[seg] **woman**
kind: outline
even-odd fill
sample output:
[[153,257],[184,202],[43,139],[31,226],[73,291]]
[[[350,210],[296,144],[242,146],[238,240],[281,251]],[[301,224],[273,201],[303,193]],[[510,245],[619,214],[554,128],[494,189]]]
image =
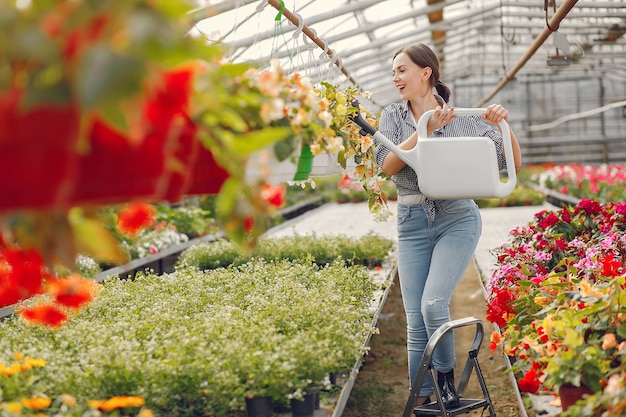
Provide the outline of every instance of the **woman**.
[[[377,144],[375,152],[377,162],[387,175],[391,175],[398,191],[397,221],[398,225],[398,265],[400,285],[407,319],[407,340],[409,375],[412,386],[428,339],[441,325],[451,320],[449,306],[452,295],[474,253],[481,231],[482,223],[477,205],[472,199],[431,201],[420,193],[419,182],[415,171],[382,145]],[[392,104],[383,110],[379,125],[379,131],[402,149],[413,149],[418,139],[416,129],[417,122],[424,112],[435,109],[426,127],[429,137],[456,136],[488,136],[496,145],[500,170],[506,166],[501,132],[487,122],[496,123],[508,119],[508,110],[497,104],[488,106],[483,116],[457,117],[448,105],[450,90],[440,79],[438,58],[428,46],[420,43],[404,47],[394,53],[392,69],[393,82],[404,102]],[[453,333],[449,332],[440,342],[433,355],[432,366],[438,373],[438,384],[446,407],[456,407],[460,402],[454,383],[455,354]],[[433,392],[433,382],[429,376],[422,384],[416,406],[430,401],[429,397]],[[516,137],[511,130],[515,168],[521,167],[521,151]]]

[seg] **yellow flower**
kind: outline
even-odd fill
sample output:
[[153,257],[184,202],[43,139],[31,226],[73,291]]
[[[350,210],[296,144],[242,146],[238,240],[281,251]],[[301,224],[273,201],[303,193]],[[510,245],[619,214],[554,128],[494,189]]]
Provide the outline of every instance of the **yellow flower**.
[[76,407],[77,403],[76,398],[73,396],[69,394],[62,394],[61,396],[61,400],[63,404],[71,408]]
[[33,410],[41,410],[46,408],[50,406],[51,402],[52,402],[50,398],[38,396],[38,397],[29,398],[25,398],[21,400],[22,404],[26,407]]
[[152,411],[148,409],[143,409],[138,413],[137,417],[153,417],[154,415]]
[[552,298],[551,297],[543,296],[535,296],[533,300],[535,304],[539,305],[540,306],[545,306],[549,304],[552,300]]
[[23,406],[18,402],[6,402],[8,403],[4,403],[0,404],[2,407],[2,409],[18,415],[20,414],[23,408]]
[[20,365],[19,363],[15,363],[8,367],[4,367],[2,370],[2,374],[5,376],[10,376],[18,373],[22,370]]
[[580,281],[580,291],[582,296],[585,297],[591,297],[598,298],[598,299],[602,297],[602,294],[594,290],[594,287],[588,280],[584,279]]
[[328,139],[328,147],[327,149],[329,153],[334,154],[342,151],[345,149],[343,145],[343,139],[340,137],[336,136]]
[[44,367],[46,363],[47,362],[43,359],[34,358],[26,357],[24,360],[24,365],[28,366],[29,368],[36,367]]

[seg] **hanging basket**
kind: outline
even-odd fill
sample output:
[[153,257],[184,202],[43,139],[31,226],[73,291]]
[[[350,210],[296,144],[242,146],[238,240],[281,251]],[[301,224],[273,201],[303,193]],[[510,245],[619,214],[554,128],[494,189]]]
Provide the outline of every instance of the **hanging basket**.
[[79,116],[76,107],[72,105],[47,105],[25,110],[21,109],[22,93],[18,89],[0,93],[0,163],[3,173],[0,177],[0,211],[33,208],[45,208],[64,204],[69,200],[70,185],[75,173],[77,155],[75,151],[79,128]]
[[94,124],[90,137],[91,151],[80,159],[78,174],[80,180],[76,184],[73,195],[74,203],[78,205],[87,204],[109,204],[136,199],[158,199],[165,196],[169,181],[164,150],[168,141],[167,135],[156,132],[151,132],[144,136],[139,144],[132,143],[128,138],[98,120]]

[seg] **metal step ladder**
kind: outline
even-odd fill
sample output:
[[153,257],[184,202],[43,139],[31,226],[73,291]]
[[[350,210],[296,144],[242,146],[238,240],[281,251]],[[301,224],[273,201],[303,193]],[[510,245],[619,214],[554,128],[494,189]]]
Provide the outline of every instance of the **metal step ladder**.
[[[427,343],[418,372],[414,380],[407,403],[404,410],[403,417],[410,417],[411,413],[427,415],[448,417],[466,413],[478,409],[489,410],[489,417],[497,417],[495,412],[477,358],[484,334],[483,321],[473,317],[468,317],[445,323],[434,333]],[[446,408],[441,399],[441,392],[436,382],[437,378],[436,372],[431,366],[432,357],[437,344],[446,333],[455,329],[475,324],[476,330],[474,339],[471,345],[466,363],[457,388],[461,404],[453,408]],[[417,406],[413,406],[419,395],[420,389],[428,373],[433,377],[436,401]],[[483,398],[477,399],[467,399],[462,397],[473,371],[477,378],[483,394]]]

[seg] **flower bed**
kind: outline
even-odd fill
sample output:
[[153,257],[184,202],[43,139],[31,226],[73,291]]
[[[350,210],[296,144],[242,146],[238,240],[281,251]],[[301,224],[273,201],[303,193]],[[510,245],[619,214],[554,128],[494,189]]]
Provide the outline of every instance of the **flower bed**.
[[[145,399],[145,405],[157,415],[195,415],[242,416],[246,395],[271,395],[277,412],[289,410],[289,398],[298,398],[310,388],[323,389],[322,402],[330,408],[367,348],[367,342],[375,329],[375,317],[388,279],[358,263],[387,260],[390,250],[389,241],[372,237],[354,239],[317,238],[320,259],[330,259],[329,253],[353,253],[349,264],[338,258],[323,267],[298,256],[296,261],[252,259],[237,266],[206,271],[180,265],[175,273],[163,275],[141,274],[131,281],[114,278],[107,279],[95,301],[58,329],[34,327],[17,315],[0,323],[0,362],[10,363],[13,351],[45,361],[46,366],[32,370],[33,378],[17,384],[21,391],[14,391],[14,396],[41,393],[52,399],[69,392],[82,404],[89,400],[121,396],[134,396]],[[283,253],[302,245],[305,238],[273,238],[264,240],[267,255]],[[330,375],[340,375],[337,386],[330,383]],[[29,300],[20,304],[24,307],[37,300]],[[48,413],[48,407],[43,407],[40,413]],[[2,401],[10,401],[5,392]]]
[[338,260],[352,264],[360,264],[372,268],[381,265],[388,260],[395,243],[392,240],[375,235],[369,235],[356,239],[346,236],[318,236],[312,235],[302,236],[296,235],[262,240],[253,252],[246,252],[239,246],[227,240],[219,240],[215,242],[197,244],[181,253],[176,268],[192,267],[200,270],[237,265],[249,262],[251,258],[261,258],[269,261],[282,259],[297,260],[303,261],[307,259],[321,266],[329,264]]
[[607,164],[594,165],[588,164],[566,164],[562,165],[541,166],[528,169],[537,171],[530,176],[530,180],[540,186],[580,199],[594,199],[601,202],[620,201],[626,200],[626,190],[623,185],[626,180],[626,169],[625,165]]
[[590,200],[582,200],[578,205],[554,211],[543,211],[536,214],[534,222],[512,229],[512,239],[496,250],[498,266],[486,286],[488,291],[488,319],[501,329],[492,336],[491,347],[494,351],[500,344],[513,363],[513,367],[521,391],[533,393],[557,393],[561,387],[569,385],[589,387],[593,394],[577,406],[572,407],[563,415],[580,416],[592,415],[613,416],[624,415],[626,404],[626,303],[624,257],[626,253],[626,203],[600,203]]

